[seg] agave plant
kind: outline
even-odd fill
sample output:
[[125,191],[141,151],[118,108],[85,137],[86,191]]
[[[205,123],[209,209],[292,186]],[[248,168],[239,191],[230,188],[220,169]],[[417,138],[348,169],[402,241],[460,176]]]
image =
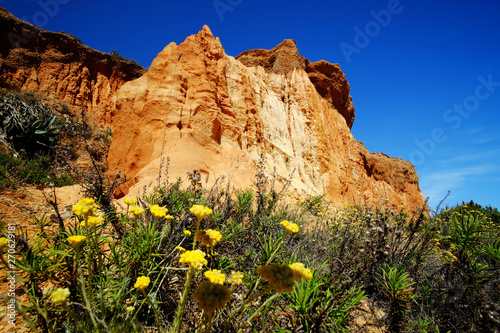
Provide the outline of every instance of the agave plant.
[[58,143],[59,137],[59,131],[63,125],[53,111],[44,105],[35,101],[31,101],[27,103],[15,96],[5,95],[0,101],[0,121],[2,136],[18,151],[22,149],[29,155],[33,155],[39,152],[48,152]]

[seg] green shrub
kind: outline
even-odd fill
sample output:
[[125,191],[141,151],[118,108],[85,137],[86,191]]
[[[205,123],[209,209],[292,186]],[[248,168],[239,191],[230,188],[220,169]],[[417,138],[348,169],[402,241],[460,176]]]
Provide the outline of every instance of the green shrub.
[[[382,310],[387,314],[382,318],[371,317],[368,321],[400,332],[488,332],[498,328],[500,251],[499,227],[479,208],[456,207],[430,218],[424,210],[413,215],[385,207],[348,206],[332,209],[323,197],[296,198],[296,203],[284,200],[265,174],[264,163],[259,163],[255,191],[235,189],[217,179],[211,190],[204,188],[200,172],[192,171],[186,180],[159,182],[152,192],[135,199],[127,198],[126,211],[106,211],[95,225],[89,222],[103,205],[101,191],[89,191],[94,197],[86,216],[82,207],[74,209],[75,214],[59,224],[59,230],[40,220],[41,232],[30,240],[19,228],[18,238],[27,240],[16,251],[19,274],[30,278],[19,282],[33,306],[20,309],[28,312],[40,331],[91,332],[95,331],[244,332],[340,332],[363,331],[354,318],[361,312],[372,313]],[[35,171],[20,173],[24,168],[43,169],[49,164],[46,158],[29,161],[0,155],[2,182],[36,179],[44,182],[48,177]],[[70,294],[63,305],[53,301],[47,286],[57,280],[60,288],[68,288]],[[80,247],[72,245],[68,238],[76,235],[88,237]],[[203,258],[185,250],[203,250]],[[309,269],[289,264],[304,262]],[[117,224],[123,230],[119,233],[115,232]],[[166,206],[163,210],[152,205]]]
[[0,189],[15,188],[23,184],[37,185],[52,184],[57,187],[75,184],[75,180],[71,175],[64,173],[58,173],[54,170],[53,161],[49,156],[40,156],[29,159],[23,159],[19,157],[14,157],[8,154],[0,154]]
[[7,142],[11,144],[14,149],[19,152],[24,152],[28,157],[32,157],[38,154],[46,154],[51,153],[58,143],[59,139],[59,132],[63,125],[62,121],[58,118],[52,110],[43,104],[38,102],[30,96],[24,95],[7,94],[0,98],[0,127],[3,133],[0,134],[5,136]]

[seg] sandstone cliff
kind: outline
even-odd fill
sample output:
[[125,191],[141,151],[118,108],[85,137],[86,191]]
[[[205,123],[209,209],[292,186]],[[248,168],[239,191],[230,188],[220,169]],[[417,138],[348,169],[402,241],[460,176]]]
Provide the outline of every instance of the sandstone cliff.
[[352,128],[355,116],[354,107],[351,101],[352,99],[349,93],[350,86],[345,77],[338,64],[332,64],[323,60],[316,62],[310,62],[305,58],[300,56],[294,40],[286,40],[271,50],[258,49],[246,51],[235,57],[245,65],[253,67],[262,66],[268,73],[271,72],[281,74],[286,74],[295,68],[305,70],[309,78],[314,85],[318,93],[330,103],[344,118],[349,128]]
[[141,76],[145,70],[140,66],[117,56],[94,50],[84,45],[75,37],[69,34],[49,32],[38,28],[17,18],[4,9],[0,8],[0,73],[0,87],[22,91],[36,92],[65,103],[69,106],[78,108],[83,104],[97,120],[110,123],[111,119],[105,117],[105,111],[111,107],[115,92],[123,83]]
[[251,187],[258,158],[265,155],[267,170],[272,171],[274,167],[279,178],[286,179],[293,173],[292,186],[311,194],[324,194],[336,204],[357,203],[364,199],[371,205],[378,204],[383,199],[396,206],[403,205],[411,210],[423,205],[424,198],[418,186],[418,177],[411,163],[379,153],[371,153],[351,135],[350,128],[354,119],[354,111],[349,94],[349,86],[339,66],[322,61],[311,63],[299,56],[294,41],[285,41],[273,50],[256,50],[245,52],[236,58],[226,55],[219,39],[205,26],[198,34],[189,37],[179,45],[171,43],[160,52],[144,75],[123,85],[116,93],[116,103],[112,113],[114,135],[108,158],[110,172],[122,171],[131,179],[124,191],[130,190],[133,196],[138,194],[144,185],[151,184],[156,179],[162,155],[171,157],[170,177],[185,176],[188,170],[198,169],[211,179],[223,175],[229,176],[233,184]]

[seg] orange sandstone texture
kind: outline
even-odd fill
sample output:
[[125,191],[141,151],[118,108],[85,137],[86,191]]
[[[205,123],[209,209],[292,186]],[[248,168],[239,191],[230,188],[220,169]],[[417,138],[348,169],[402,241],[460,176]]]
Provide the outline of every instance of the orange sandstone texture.
[[109,171],[112,175],[119,169],[131,180],[121,191],[135,195],[140,193],[144,185],[155,184],[162,155],[171,159],[169,173],[171,182],[176,176],[185,177],[188,170],[198,169],[213,182],[216,177],[225,176],[236,186],[250,187],[255,178],[256,165],[260,155],[265,157],[266,168],[270,173],[275,168],[278,179],[292,178],[292,187],[312,195],[323,194],[336,204],[365,202],[376,206],[385,198],[389,205],[404,206],[411,211],[423,206],[425,200],[418,186],[418,177],[411,163],[379,153],[371,153],[359,142],[354,139],[350,131],[355,116],[349,93],[349,86],[339,66],[323,61],[312,63],[299,56],[294,41],[286,40],[272,50],[254,50],[245,52],[236,58],[226,55],[219,39],[214,37],[208,27],[204,26],[202,31],[189,37],[179,45],[171,43],[160,52],[145,74],[124,84],[117,90],[115,106],[110,113],[114,124],[113,141],[108,156]]
[[125,82],[141,76],[145,70],[140,66],[117,56],[94,50],[83,44],[75,37],[70,34],[50,32],[38,28],[17,18],[4,9],[0,7],[0,73],[0,87],[29,92],[35,92],[64,103],[76,109],[85,106],[91,117],[102,123],[111,123],[106,111],[112,107],[115,91]]

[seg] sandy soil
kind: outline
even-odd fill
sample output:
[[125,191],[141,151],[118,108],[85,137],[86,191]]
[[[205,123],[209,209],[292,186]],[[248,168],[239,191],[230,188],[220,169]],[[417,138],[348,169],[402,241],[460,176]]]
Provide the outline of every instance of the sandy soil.
[[[44,226],[49,228],[58,225],[49,217],[56,212],[48,202],[41,190],[34,187],[22,187],[15,190],[10,190],[0,191],[0,224],[5,225],[4,234],[8,231],[6,227],[10,225],[15,225],[15,235],[24,234],[28,243],[34,238],[41,229],[37,224],[37,219],[39,220],[45,215],[47,224]],[[69,186],[62,188],[56,189],[55,194],[60,212],[64,216],[69,216],[71,212],[71,206],[79,200],[80,196],[80,186]],[[5,300],[0,300],[0,329],[0,333],[15,332],[31,332],[22,319],[20,313],[16,313],[15,321],[15,325],[11,325],[8,321],[10,319],[7,315],[2,318],[2,312],[8,310],[1,307],[8,304]],[[0,278],[0,294],[4,296],[8,294],[10,284],[6,278],[6,273],[3,269]],[[16,284],[16,300],[21,303],[26,302],[27,298],[20,286]],[[45,189],[45,194],[48,199],[53,200],[54,194],[49,189]],[[52,289],[54,285],[45,285],[44,292]]]

